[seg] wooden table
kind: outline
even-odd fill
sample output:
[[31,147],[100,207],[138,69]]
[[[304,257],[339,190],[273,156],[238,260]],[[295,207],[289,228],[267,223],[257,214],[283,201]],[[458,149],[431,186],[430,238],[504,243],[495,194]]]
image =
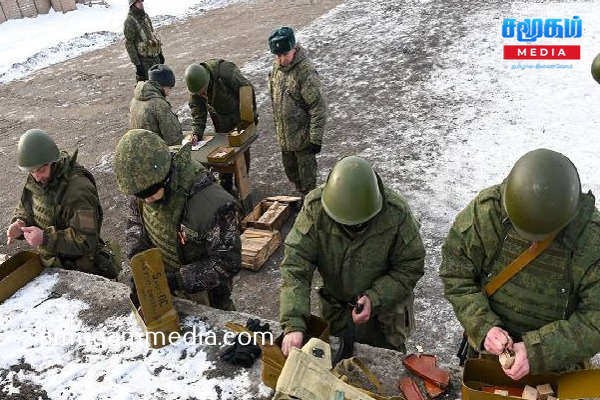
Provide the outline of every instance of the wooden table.
[[257,133],[251,137],[239,147],[234,147],[234,152],[233,156],[224,162],[209,162],[206,157],[218,147],[230,147],[228,143],[227,134],[222,134],[216,133],[214,134],[205,134],[205,137],[212,136],[213,138],[200,148],[191,152],[193,159],[200,162],[207,167],[211,167],[215,171],[221,173],[232,173],[235,178],[235,183],[238,193],[238,197],[244,208],[252,207],[248,197],[251,190],[245,158],[245,152],[249,149],[251,145],[258,137]]

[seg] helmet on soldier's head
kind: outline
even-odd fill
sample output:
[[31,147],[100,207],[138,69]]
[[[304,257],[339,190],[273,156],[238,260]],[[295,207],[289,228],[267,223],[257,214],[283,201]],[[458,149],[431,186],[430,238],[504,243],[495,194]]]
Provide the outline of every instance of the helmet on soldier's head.
[[164,181],[167,177],[169,173],[171,164],[171,156],[169,148],[165,142],[156,134],[150,131],[142,129],[134,129],[127,132],[119,141],[117,145],[114,160],[114,169],[116,176],[119,189],[124,193],[130,195],[135,195],[144,191]]
[[165,64],[156,64],[151,66],[148,72],[149,80],[156,82],[161,86],[171,88],[175,86],[175,76],[173,72],[170,67]]
[[278,55],[287,53],[289,51],[295,46],[296,42],[294,33],[292,29],[288,27],[282,27],[273,31],[268,40],[271,53]]
[[188,89],[191,93],[196,93],[206,88],[210,81],[210,75],[208,70],[204,66],[197,64],[190,64],[186,69],[184,75],[185,79]]
[[30,129],[21,136],[18,143],[17,152],[17,162],[20,169],[24,171],[31,171],[37,169],[43,165],[57,161],[60,156],[60,152],[54,141],[45,131],[38,129]]
[[600,54],[598,54],[594,59],[592,64],[591,67],[591,72],[594,79],[599,83],[600,83]]
[[515,229],[523,238],[533,241],[542,240],[566,226],[573,218],[577,212],[581,190],[580,180],[577,170],[573,164],[567,157],[560,153],[546,149],[538,149],[527,153],[520,158],[513,167],[505,182],[502,197],[504,207]]
[[369,163],[365,160],[356,156],[348,156],[337,162],[333,168],[322,191],[321,202],[326,213],[335,221],[344,225],[357,225],[368,221],[380,212],[383,202],[376,175]]

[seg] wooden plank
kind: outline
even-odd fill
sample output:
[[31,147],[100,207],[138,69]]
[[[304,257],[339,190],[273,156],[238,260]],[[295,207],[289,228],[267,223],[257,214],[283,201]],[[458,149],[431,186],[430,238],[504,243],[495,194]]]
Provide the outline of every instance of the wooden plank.
[[266,231],[249,228],[243,232],[241,236],[242,246],[242,267],[253,270],[258,270],[278,248],[281,242],[279,231]]
[[35,0],[35,5],[38,13],[41,14],[47,14],[51,8],[51,4],[50,0]]
[[7,19],[2,8],[1,2],[0,4],[0,23],[5,22]]
[[275,201],[288,203],[292,203],[301,201],[301,197],[293,196],[280,195],[278,196],[274,196],[266,197],[265,200],[271,201]]
[[284,203],[275,201],[262,200],[255,207],[242,221],[242,228],[244,229],[248,227],[264,230],[279,230],[289,217],[290,213],[289,203]]
[[234,165],[234,169],[235,183],[238,190],[238,195],[240,200],[243,201],[247,198],[250,192],[250,184],[247,169],[246,167],[245,154],[242,153],[239,157],[236,157]]
[[23,17],[30,18],[35,17],[39,14],[38,13],[34,0],[17,0],[21,13]]
[[16,0],[0,0],[0,4],[3,10],[4,16],[5,14],[6,19],[18,19],[23,18],[18,4]]

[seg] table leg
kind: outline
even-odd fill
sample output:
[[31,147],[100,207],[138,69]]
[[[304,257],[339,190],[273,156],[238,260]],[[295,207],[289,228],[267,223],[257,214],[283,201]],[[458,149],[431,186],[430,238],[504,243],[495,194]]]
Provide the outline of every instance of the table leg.
[[250,192],[250,184],[246,166],[245,155],[243,152],[239,157],[237,157],[234,163],[234,170],[235,182],[238,192],[239,199],[243,203],[247,198]]

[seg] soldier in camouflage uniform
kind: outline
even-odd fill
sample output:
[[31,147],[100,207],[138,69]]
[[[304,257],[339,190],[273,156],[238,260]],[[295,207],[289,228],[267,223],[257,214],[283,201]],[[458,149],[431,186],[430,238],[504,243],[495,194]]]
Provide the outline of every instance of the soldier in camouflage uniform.
[[31,129],[21,136],[18,146],[18,165],[21,170],[29,172],[20,200],[7,232],[8,245],[16,239],[24,239],[33,247],[37,248],[44,266],[71,269],[104,276],[113,279],[118,275],[118,268],[113,255],[100,238],[103,213],[92,174],[76,162],[77,151],[71,156],[65,152],[60,152],[52,138],[44,131],[37,129]]
[[[595,206],[595,199],[591,192],[583,194],[576,168],[567,157],[554,151],[539,149],[526,154],[517,162],[504,182],[483,190],[457,217],[443,245],[440,274],[445,286],[445,294],[465,330],[472,353],[483,350],[498,355],[506,347],[515,351],[516,360],[513,366],[504,372],[515,381],[530,373],[535,374],[552,371],[562,371],[574,368],[600,351],[600,232],[600,214]],[[481,289],[530,246],[543,240],[550,241],[550,246],[488,298]]]
[[153,247],[161,250],[170,289],[175,295],[193,300],[199,303],[226,310],[233,310],[234,306],[231,300],[232,279],[241,267],[240,213],[235,199],[214,182],[211,174],[200,164],[191,159],[191,142],[173,154],[165,143],[155,134],[146,130],[131,130],[122,137],[117,145],[115,157],[115,171],[119,188],[124,193],[132,196],[130,200],[130,216],[127,222],[126,239],[127,254],[130,259],[138,253]]
[[[352,155],[339,161],[333,169],[326,184],[311,191],[306,197],[302,208],[285,242],[285,253],[281,268],[282,285],[280,292],[280,320],[285,333],[282,349],[286,355],[291,347],[301,347],[306,331],[306,321],[310,314],[310,295],[313,272],[317,268],[325,284],[319,291],[323,317],[329,322],[331,334],[344,337],[350,328],[356,341],[379,347],[405,350],[404,341],[414,326],[413,301],[413,289],[424,272],[424,248],[419,232],[419,227],[412,215],[408,205],[402,197],[384,185],[366,161]],[[364,306],[361,312],[349,305],[355,302]]]
[[165,60],[163,55],[161,42],[156,32],[154,30],[150,18],[144,10],[143,0],[128,0],[129,8],[129,12],[124,24],[125,45],[130,59],[136,68],[136,81],[144,81],[148,79],[148,71],[151,66],[157,64],[164,64]]
[[167,101],[166,97],[170,95],[172,89],[175,85],[175,77],[172,71],[168,66],[161,64],[155,64],[149,70],[149,80],[144,82],[138,82],[134,92],[134,97],[131,101],[130,108],[129,129],[145,129],[156,133],[169,145],[181,144],[183,137],[181,126],[177,117],[171,109],[171,104]]
[[[210,59],[199,64],[192,64],[185,70],[185,79],[190,92],[189,105],[191,112],[194,141],[201,140],[206,128],[207,114],[210,114],[216,133],[227,133],[237,127],[241,120],[240,109],[240,88],[247,86],[252,87],[253,98],[254,120],[257,125],[258,117],[254,89],[249,80],[245,78],[239,69],[234,63],[221,59]],[[233,174],[221,174],[222,185],[228,192],[232,192]],[[247,171],[250,167],[250,152],[248,149],[244,154]]]
[[277,136],[281,147],[283,164],[287,177],[296,187],[298,191],[305,195],[316,186],[317,168],[316,154],[320,153],[323,134],[325,127],[327,115],[327,108],[319,77],[312,63],[308,58],[305,49],[295,42],[295,38],[292,28],[283,27],[273,32],[269,38],[270,51],[276,55],[272,70],[269,75],[270,94],[273,108],[273,113]]

